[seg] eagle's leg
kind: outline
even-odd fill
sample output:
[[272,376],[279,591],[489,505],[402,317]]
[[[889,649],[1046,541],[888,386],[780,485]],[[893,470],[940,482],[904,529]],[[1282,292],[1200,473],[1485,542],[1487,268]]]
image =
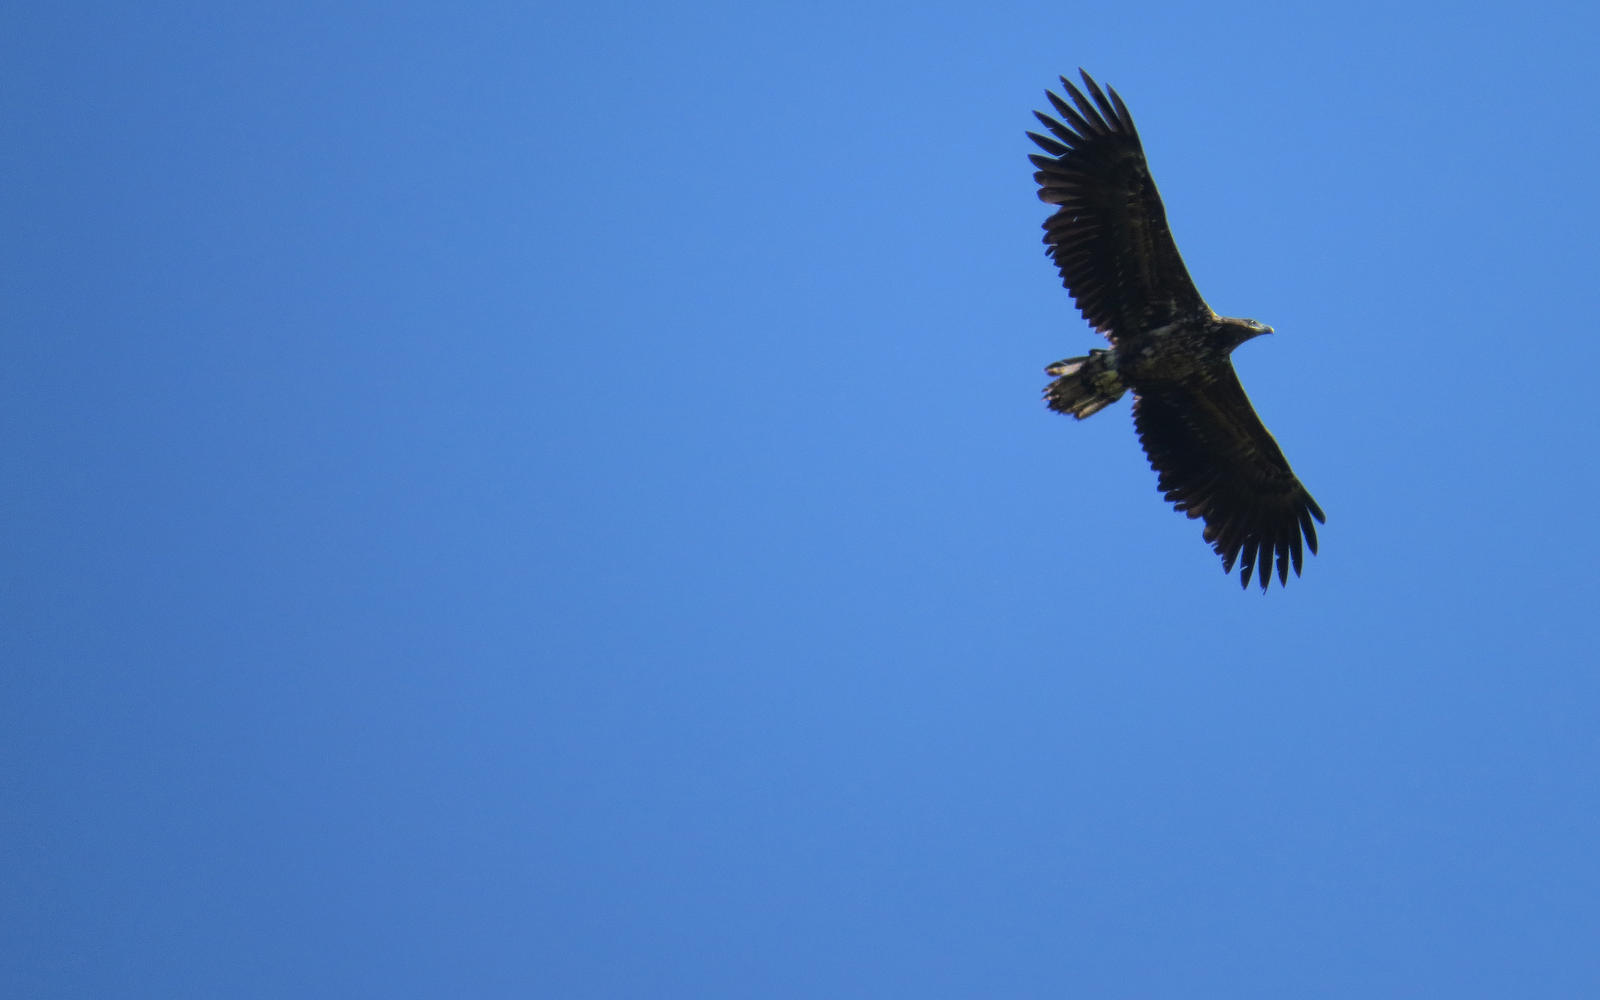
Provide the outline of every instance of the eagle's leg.
[[1060,376],[1045,387],[1044,395],[1049,409],[1070,414],[1078,419],[1084,419],[1118,400],[1127,389],[1116,369],[1117,358],[1114,350],[1095,349],[1088,356],[1066,359],[1046,367],[1046,374]]

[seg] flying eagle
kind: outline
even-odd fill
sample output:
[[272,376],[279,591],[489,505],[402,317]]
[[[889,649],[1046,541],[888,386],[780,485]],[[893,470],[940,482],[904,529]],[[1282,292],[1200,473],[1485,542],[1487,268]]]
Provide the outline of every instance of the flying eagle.
[[1044,224],[1046,247],[1084,318],[1113,345],[1049,365],[1047,374],[1058,376],[1043,392],[1049,408],[1083,420],[1132,390],[1134,425],[1165,498],[1180,511],[1205,522],[1204,537],[1222,559],[1225,574],[1239,562],[1242,586],[1248,588],[1254,572],[1265,592],[1274,569],[1282,586],[1291,567],[1300,575],[1304,548],[1318,551],[1314,521],[1325,522],[1324,513],[1295,476],[1278,445],[1254,411],[1231,364],[1230,355],[1241,343],[1273,330],[1255,320],[1220,317],[1203,300],[1180,258],[1128,108],[1114,89],[1104,90],[1080,69],[1087,96],[1064,77],[1060,78],[1071,103],[1048,91],[1046,96],[1061,120],[1034,112],[1050,134],[1027,133],[1049,155],[1031,154],[1041,201],[1060,207]]

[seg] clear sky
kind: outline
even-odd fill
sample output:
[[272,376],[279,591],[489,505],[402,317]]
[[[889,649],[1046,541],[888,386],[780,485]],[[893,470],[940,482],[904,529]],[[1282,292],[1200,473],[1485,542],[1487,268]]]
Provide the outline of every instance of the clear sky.
[[[0,14],[0,541],[0,996],[36,998],[1578,997],[1600,995],[1600,541],[1594,520],[1597,83],[1594,5],[1395,3],[478,4],[26,3]],[[1081,65],[1122,92],[1140,128],[1181,250],[1212,307],[1277,328],[1235,355],[1247,391],[1329,518],[1303,577],[1265,596],[1224,576],[1198,528],[1161,502],[1123,403],[1079,425],[1042,407],[1043,365],[1097,345],[1043,255],[1025,131],[1047,85]]]

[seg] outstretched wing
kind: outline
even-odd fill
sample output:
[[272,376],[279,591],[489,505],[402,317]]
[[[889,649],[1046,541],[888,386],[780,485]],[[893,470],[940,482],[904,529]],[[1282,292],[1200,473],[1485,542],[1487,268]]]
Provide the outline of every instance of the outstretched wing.
[[1230,573],[1238,560],[1242,585],[1248,587],[1254,571],[1264,591],[1268,588],[1274,564],[1281,584],[1286,584],[1289,567],[1299,576],[1303,559],[1302,542],[1314,555],[1318,546],[1314,523],[1325,521],[1323,512],[1295,476],[1281,450],[1254,411],[1230,363],[1224,363],[1208,375],[1178,382],[1141,383],[1135,391],[1134,416],[1138,434],[1166,499],[1190,517],[1204,519],[1204,535]]
[[1148,331],[1179,319],[1210,313],[1190,278],[1168,228],[1164,208],[1147,166],[1140,141],[1126,106],[1113,88],[1106,94],[1086,72],[1079,70],[1092,101],[1064,77],[1060,80],[1073,104],[1047,91],[1047,96],[1061,120],[1034,112],[1051,134],[1027,133],[1049,155],[1031,154],[1041,201],[1061,207],[1044,223],[1046,248],[1087,322],[1112,340]]

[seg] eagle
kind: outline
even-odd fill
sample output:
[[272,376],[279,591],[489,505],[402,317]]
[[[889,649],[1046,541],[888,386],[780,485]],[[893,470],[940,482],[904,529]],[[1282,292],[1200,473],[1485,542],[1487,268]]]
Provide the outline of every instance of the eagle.
[[1045,400],[1050,409],[1083,420],[1133,391],[1133,423],[1165,499],[1190,518],[1204,520],[1203,537],[1221,558],[1225,574],[1239,564],[1241,587],[1248,588],[1254,573],[1265,593],[1274,571],[1283,587],[1291,567],[1300,576],[1304,549],[1317,553],[1316,523],[1325,523],[1324,513],[1295,475],[1281,450],[1254,410],[1231,364],[1230,354],[1244,342],[1274,330],[1254,320],[1218,316],[1199,295],[1175,244],[1133,120],[1116,89],[1103,89],[1080,68],[1084,91],[1064,77],[1059,78],[1069,101],[1048,90],[1045,95],[1059,118],[1033,112],[1049,134],[1027,133],[1044,152],[1030,155],[1041,201],[1058,207],[1044,224],[1046,249],[1085,320],[1112,345],[1049,365]]

